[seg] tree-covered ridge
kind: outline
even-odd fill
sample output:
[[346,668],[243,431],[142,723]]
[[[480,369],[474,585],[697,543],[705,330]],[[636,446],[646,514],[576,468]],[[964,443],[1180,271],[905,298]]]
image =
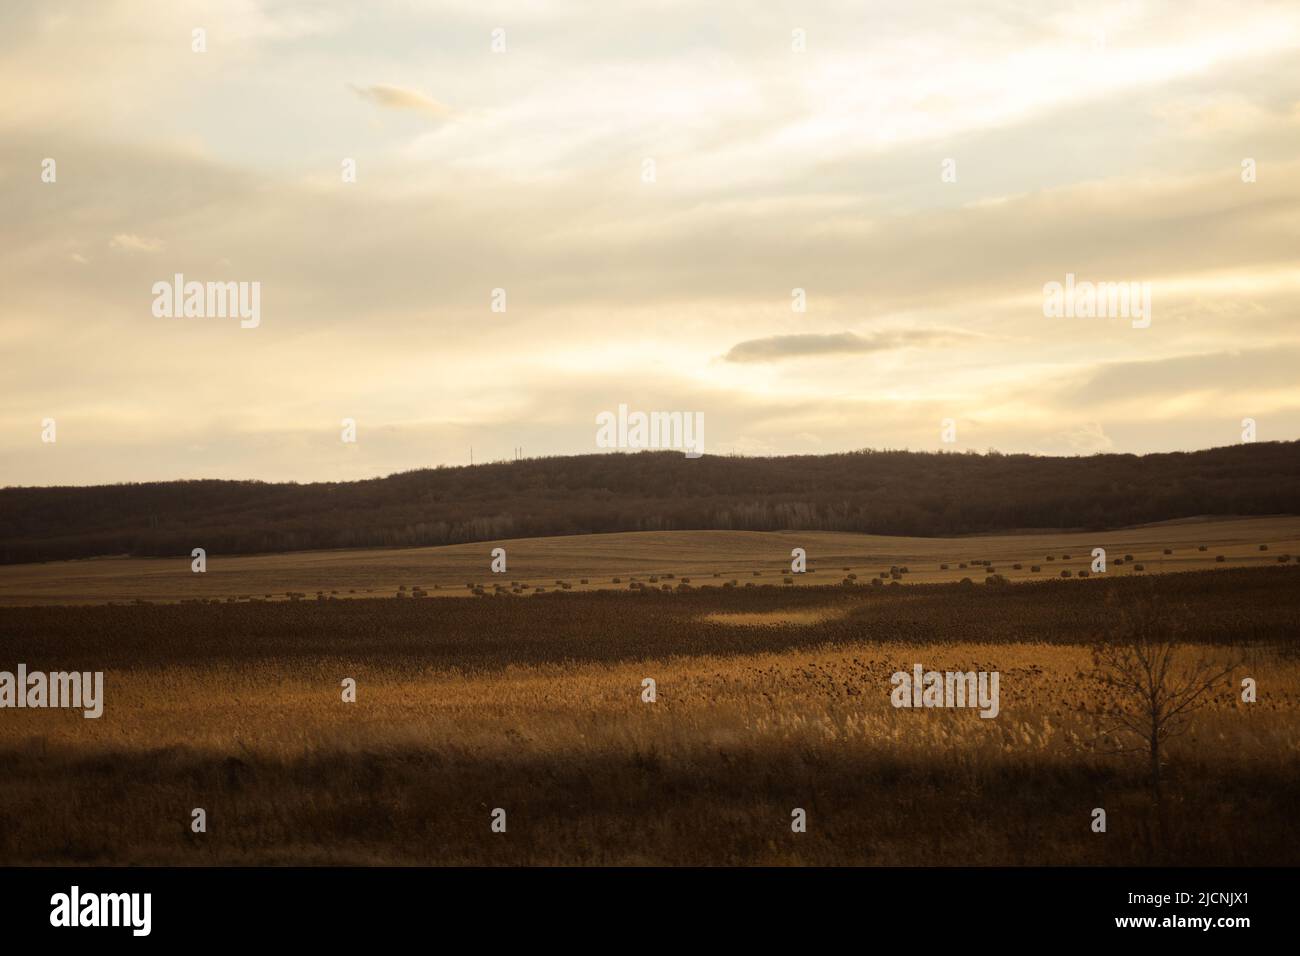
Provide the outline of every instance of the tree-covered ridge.
[[0,489],[0,563],[120,554],[164,556],[188,554],[195,545],[223,554],[330,548],[438,545],[499,538],[648,530],[721,529],[763,530],[806,529],[900,535],[939,536],[1037,528],[1103,529],[1190,516],[1300,513],[1300,442],[1270,442],[1183,453],[1056,458],[1021,455],[879,451],[767,458],[708,456],[690,460],[676,452],[609,453],[417,470],[369,480],[302,484],[207,480],[72,487]]

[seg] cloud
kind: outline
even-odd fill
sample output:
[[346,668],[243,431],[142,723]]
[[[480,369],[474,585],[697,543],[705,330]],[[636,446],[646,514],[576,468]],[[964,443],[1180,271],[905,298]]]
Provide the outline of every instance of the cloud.
[[724,357],[724,361],[744,363],[781,361],[786,359],[820,355],[871,353],[925,345],[942,345],[955,339],[973,337],[968,333],[940,330],[920,329],[877,333],[869,336],[861,336],[853,333],[780,335],[744,341],[732,347]]
[[1089,455],[1114,450],[1114,444],[1099,422],[1088,421],[1066,430],[1050,438],[1045,444],[1045,451],[1049,454]]
[[1265,348],[1174,356],[1160,359],[1103,363],[1093,368],[1087,377],[1062,393],[1063,400],[1076,405],[1087,403],[1095,407],[1108,401],[1139,400],[1145,403],[1170,399],[1189,394],[1207,394],[1241,400],[1243,395],[1253,390],[1290,386],[1294,379],[1294,370],[1300,358],[1300,348],[1278,343]]
[[367,87],[351,86],[359,96],[381,107],[416,111],[440,119],[450,118],[454,111],[446,105],[420,92],[389,84],[375,84]]
[[156,252],[162,250],[165,244],[162,240],[154,238],[147,238],[127,233],[120,233],[113,236],[109,243],[110,249],[134,252]]

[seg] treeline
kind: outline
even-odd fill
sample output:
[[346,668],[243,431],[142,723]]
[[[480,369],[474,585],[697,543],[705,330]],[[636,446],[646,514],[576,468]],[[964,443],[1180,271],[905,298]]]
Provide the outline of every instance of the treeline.
[[252,553],[327,548],[428,546],[512,537],[678,529],[825,530],[899,535],[938,536],[1039,528],[1102,529],[1189,516],[1300,513],[1300,442],[1271,442],[1183,453],[1055,458],[1024,455],[866,451],[832,455],[759,458],[705,456],[694,461],[674,452],[609,453],[412,471],[372,480],[305,484],[204,480],[78,487],[0,489],[0,564],[104,555],[177,556],[201,545],[211,553]]

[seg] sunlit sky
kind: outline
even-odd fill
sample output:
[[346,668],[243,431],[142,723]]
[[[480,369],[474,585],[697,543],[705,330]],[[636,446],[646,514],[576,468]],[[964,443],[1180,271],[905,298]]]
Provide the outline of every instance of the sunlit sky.
[[[708,454],[822,453],[867,447],[1080,454],[1205,448],[1239,442],[1243,417],[1256,419],[1260,441],[1300,436],[1300,3],[1290,2],[1032,3],[367,2],[106,2],[0,4],[0,484],[74,484],[180,478],[351,479],[468,460],[595,452],[596,415],[617,408],[703,412]],[[261,325],[243,330],[237,319],[154,317],[152,286],[178,273],[190,280],[260,282]],[[1151,283],[1153,320],[1045,318],[1042,287],[1070,273],[1080,280]],[[340,441],[341,419],[357,420],[357,442]],[[957,442],[941,444],[943,418],[955,420]],[[492,289],[506,289],[507,311],[490,310]],[[793,288],[806,289],[806,312],[791,309]],[[41,441],[45,418],[56,420],[57,442]],[[206,30],[206,53],[192,50],[194,28]],[[44,159],[56,160],[56,182],[42,182]],[[1254,159],[1257,182],[1241,181],[1245,158]],[[342,182],[346,158],[356,160],[356,183]]]

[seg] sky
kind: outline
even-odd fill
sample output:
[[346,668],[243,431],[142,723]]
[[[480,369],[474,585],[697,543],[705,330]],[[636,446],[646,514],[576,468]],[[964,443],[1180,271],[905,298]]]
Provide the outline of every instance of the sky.
[[[0,4],[0,485],[58,485],[195,478],[344,481],[446,463],[598,452],[596,416],[619,408],[702,414],[708,454],[818,454],[871,447],[1074,454],[1184,450],[1240,443],[1248,417],[1259,441],[1300,439],[1300,3],[1288,2],[1017,3],[671,2],[312,2],[91,0]],[[1080,282],[1141,283],[1151,295],[1150,319],[1047,315],[1045,285]],[[156,282],[257,282],[259,317],[157,315]]]

